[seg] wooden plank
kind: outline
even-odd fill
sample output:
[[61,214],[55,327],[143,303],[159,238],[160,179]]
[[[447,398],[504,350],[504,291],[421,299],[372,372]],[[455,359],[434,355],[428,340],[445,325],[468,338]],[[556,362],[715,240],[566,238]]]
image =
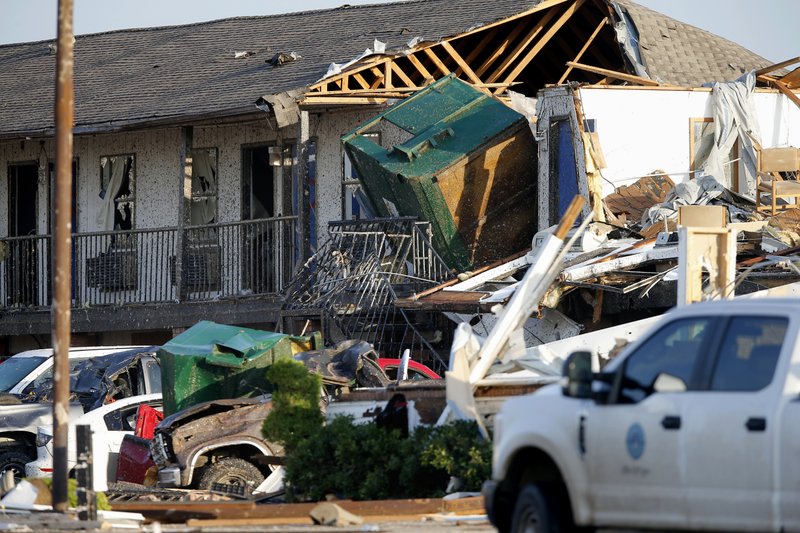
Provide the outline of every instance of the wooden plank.
[[393,88],[392,78],[392,74],[391,61],[386,61],[384,64],[384,86],[387,88]]
[[[486,31],[486,35],[482,38],[478,45],[474,47],[464,60],[470,65],[494,38],[495,39],[500,28],[501,27],[497,26]],[[456,38],[460,38],[460,36]]]
[[371,88],[360,72],[358,72],[353,74],[353,79],[355,79],[358,84],[364,89],[369,89]]
[[575,68],[621,80],[648,86],[660,86],[659,82],[638,76],[592,66],[574,62],[567,62],[566,64]]
[[435,78],[431,74],[423,64],[416,56],[414,53],[407,55],[407,57],[409,60],[415,67],[425,80],[432,80]]
[[361,97],[331,96],[309,97],[304,98],[300,103],[302,105],[357,105],[380,104],[385,103],[388,98],[396,98],[388,95],[382,95],[378,97]]
[[508,68],[523,52],[532,41],[542,32],[544,28],[556,15],[557,11],[553,9],[544,14],[542,17],[515,48],[512,52],[505,57],[499,66],[494,69],[494,71],[487,80],[489,82],[496,82]]
[[[445,50],[456,62],[472,83],[478,85],[482,84],[482,81],[475,73],[456,50],[452,46],[448,41],[443,41],[441,44]],[[484,89],[483,91],[489,94],[489,91]]]
[[[511,256],[495,261],[492,263],[479,268],[471,272],[471,277],[482,273],[514,260],[527,254],[529,250],[525,250]],[[451,286],[452,286],[464,281],[458,278],[453,278],[438,285],[415,294],[410,298],[417,299],[422,298]]]
[[[597,26],[573,60],[575,63],[579,62],[583,55],[599,33],[603,27],[607,24],[609,19],[608,17],[604,17],[601,21]],[[558,85],[562,84],[566,79],[569,74],[573,69],[570,65],[558,81],[557,84]]]
[[460,34],[459,37],[464,37],[504,24],[526,17],[538,12],[550,9],[558,5],[573,0],[544,0],[531,9],[516,14],[512,16],[493,23],[488,24],[467,32]]
[[478,68],[475,73],[479,76],[483,76],[491,65],[500,57],[504,54],[507,49],[511,44],[519,35],[525,26],[522,22],[519,22],[503,41],[484,61]]
[[758,76],[758,80],[764,81],[773,85],[783,94],[799,107],[800,107],[800,98],[790,89],[784,84],[778,80],[773,79],[765,76]]
[[[513,81],[528,65],[560,29],[578,10],[584,4],[585,0],[576,0],[573,4],[566,9],[559,18],[545,33],[506,76],[504,81]],[[495,79],[491,79],[487,81],[498,81]]]
[[755,72],[756,76],[759,76],[771,73],[782,68],[796,63],[800,63],[800,56],[798,56],[760,69]]
[[416,85],[411,79],[399,66],[395,61],[391,61],[387,64],[390,64],[392,72],[393,72],[409,87],[416,87]]
[[440,59],[433,50],[429,47],[424,49],[424,53],[429,57],[443,75],[449,75],[451,72]]

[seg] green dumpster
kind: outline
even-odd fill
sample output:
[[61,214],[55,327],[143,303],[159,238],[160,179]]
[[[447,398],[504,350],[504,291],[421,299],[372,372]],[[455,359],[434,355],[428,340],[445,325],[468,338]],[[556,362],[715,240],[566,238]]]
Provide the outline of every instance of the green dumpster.
[[209,400],[251,396],[272,391],[265,378],[266,368],[278,359],[293,357],[295,353],[321,349],[323,345],[321,333],[317,332],[309,336],[296,336],[201,321],[160,347],[158,354],[161,367],[164,411],[167,416],[192,405]]
[[[476,264],[503,258],[530,247],[536,227],[536,205],[537,148],[527,119],[504,104],[451,75],[432,84],[342,137],[344,148],[358,174],[359,181],[378,215],[383,217],[414,216],[432,223],[434,247],[450,267],[464,271]],[[375,131],[380,133],[383,147],[373,140]]]

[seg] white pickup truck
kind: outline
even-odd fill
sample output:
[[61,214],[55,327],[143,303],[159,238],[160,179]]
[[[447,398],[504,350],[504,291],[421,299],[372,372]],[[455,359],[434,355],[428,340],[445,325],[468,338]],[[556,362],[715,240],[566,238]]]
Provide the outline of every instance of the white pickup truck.
[[800,299],[767,299],[700,303],[670,311],[646,334],[598,373],[589,352],[575,352],[566,361],[564,382],[506,402],[495,419],[492,480],[484,484],[487,514],[500,531],[589,531],[597,527],[731,531],[800,531]]

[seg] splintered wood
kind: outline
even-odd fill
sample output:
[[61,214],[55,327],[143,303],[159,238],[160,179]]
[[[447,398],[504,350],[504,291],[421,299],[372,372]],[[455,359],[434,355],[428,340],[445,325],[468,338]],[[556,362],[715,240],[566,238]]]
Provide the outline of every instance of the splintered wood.
[[674,188],[675,184],[668,175],[662,173],[657,175],[645,176],[631,185],[619,187],[616,192],[609,195],[604,198],[607,207],[616,216],[624,215],[627,220],[640,221],[645,210],[664,201],[668,193]]

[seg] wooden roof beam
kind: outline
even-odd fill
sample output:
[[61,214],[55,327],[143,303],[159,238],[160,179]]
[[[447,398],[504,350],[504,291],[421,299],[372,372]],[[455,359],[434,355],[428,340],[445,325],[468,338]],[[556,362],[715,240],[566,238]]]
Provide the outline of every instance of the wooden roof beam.
[[774,86],[783,94],[799,107],[800,107],[800,97],[796,94],[783,83],[781,81],[761,75],[756,78],[762,81],[771,84]]
[[530,43],[534,41],[538,34],[542,32],[544,28],[556,15],[556,10],[552,9],[543,15],[543,17],[538,21],[521,42],[519,42],[512,52],[506,56],[502,62],[487,79],[488,83],[496,82],[500,77],[508,68],[520,55]]
[[646,86],[660,86],[660,82],[638,76],[583,64],[574,62],[566,62],[567,66],[604,76]]
[[507,35],[503,41],[484,61],[475,72],[479,76],[483,76],[489,68],[498,58],[502,56],[520,34],[525,26],[522,21],[518,21],[513,30]]
[[[448,41],[444,41],[440,44],[450,56],[459,66],[472,83],[477,86],[483,83],[482,81],[469,66],[465,60],[457,52]],[[488,94],[491,94],[487,89],[479,89]]]
[[432,80],[433,82],[434,78],[420,60],[416,56],[414,52],[405,57],[407,57],[414,67],[415,67],[422,77],[426,81],[425,85],[427,85],[427,80]]
[[423,50],[425,54],[429,57],[436,67],[437,67],[441,74],[445,76],[450,74],[451,70],[445,65],[432,49],[433,48],[429,47]]
[[[609,19],[608,17],[604,17],[596,27],[573,60],[574,63],[578,63],[582,57],[599,33],[602,28],[608,23]],[[557,83],[558,85],[563,84],[574,67],[568,66],[566,70]]]
[[755,72],[756,76],[765,75],[790,65],[800,62],[800,57],[796,57],[791,59],[774,64],[764,68],[760,69]]
[[[513,81],[528,65],[552,38],[564,25],[580,8],[584,4],[585,0],[576,0],[573,4],[569,6],[559,18],[535,44],[517,64],[505,78],[505,82]],[[499,92],[503,89],[497,89],[495,93]],[[497,81],[495,78],[488,81]]]

